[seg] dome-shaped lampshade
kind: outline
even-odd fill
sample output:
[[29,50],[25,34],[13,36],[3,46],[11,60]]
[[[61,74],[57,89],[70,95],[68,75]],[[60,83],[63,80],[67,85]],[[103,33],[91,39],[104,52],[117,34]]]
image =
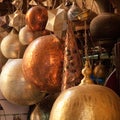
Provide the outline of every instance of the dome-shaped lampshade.
[[23,76],[22,69],[22,59],[12,59],[8,60],[6,64],[4,66],[1,73],[0,80],[0,88],[3,95],[6,99],[12,103],[20,105],[31,105],[39,102],[45,95],[45,93],[40,92],[39,88],[34,85],[34,84],[30,82],[25,80]]

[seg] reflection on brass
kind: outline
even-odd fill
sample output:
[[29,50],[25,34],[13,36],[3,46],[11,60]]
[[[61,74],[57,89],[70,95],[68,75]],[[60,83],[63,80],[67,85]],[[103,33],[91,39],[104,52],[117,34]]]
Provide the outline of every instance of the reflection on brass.
[[90,84],[92,83],[90,77],[91,73],[92,73],[89,62],[90,61],[86,60],[85,66],[82,71],[82,72],[84,76],[80,85],[78,86],[72,87],[65,90],[61,92],[61,93],[55,101],[50,114],[50,119],[48,120],[104,120],[119,120],[120,118],[120,97],[114,92],[109,88],[99,85]]
[[84,77],[81,81],[80,85],[87,84],[93,84],[93,82],[91,78],[90,77],[92,73],[92,71],[90,63],[90,61],[88,60],[85,61],[85,66],[82,70],[82,73]]
[[2,93],[7,100],[12,103],[20,105],[31,105],[39,102],[45,95],[45,93],[40,92],[39,88],[34,85],[34,84],[30,82],[25,80],[23,76],[22,69],[22,59],[9,59],[3,68],[1,73],[0,80],[0,88]]
[[80,14],[79,12],[78,18],[80,21],[84,21],[88,19],[90,12],[90,10],[88,9],[83,10]]
[[58,38],[52,34],[51,35],[47,35],[42,37],[40,37],[35,40],[26,48],[23,58],[23,62],[22,67],[24,76],[26,80],[30,81],[35,84],[35,85],[39,87],[40,91],[55,92],[60,91],[61,85],[62,70],[63,54],[62,46]]
[[56,100],[53,106],[50,115],[50,119],[48,120],[104,120],[119,120],[120,118],[120,97],[116,94],[110,89],[109,88],[98,85],[90,84],[85,84],[87,85],[82,85],[74,87],[68,89],[63,91]]
[[99,64],[95,66],[94,70],[93,71],[95,77],[98,78],[105,78],[106,76],[107,70],[105,73],[105,67],[100,61]]

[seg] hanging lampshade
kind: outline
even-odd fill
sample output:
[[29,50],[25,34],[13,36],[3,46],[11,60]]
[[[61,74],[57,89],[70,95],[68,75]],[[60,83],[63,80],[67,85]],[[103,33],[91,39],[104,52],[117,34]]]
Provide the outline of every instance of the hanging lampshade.
[[105,73],[105,67],[100,61],[99,64],[95,66],[94,70],[93,71],[93,72],[95,76],[95,77],[100,78],[105,78],[106,74]]
[[26,49],[24,53],[22,65],[23,74],[26,80],[30,81],[35,84],[35,85],[39,87],[40,91],[42,91],[55,92],[60,91],[61,81],[62,67],[63,57],[63,53],[62,46],[58,38],[52,34],[51,35],[47,35],[42,37],[40,37],[36,39],[32,42],[29,45]]
[[77,4],[75,0],[74,0],[72,4],[72,5],[68,11],[68,19],[72,21],[74,21],[78,20],[78,15],[81,11],[82,13],[82,11]]
[[34,40],[38,37],[46,35],[49,35],[50,33],[50,32],[46,30],[42,31],[35,31],[33,32],[27,25],[22,28],[21,29],[19,32],[19,40],[22,45],[28,45]]
[[10,26],[17,30],[18,32],[25,24],[25,14],[23,14],[21,10],[16,10],[14,13],[9,15],[9,20],[10,18],[9,22],[9,26]]
[[25,49],[26,49],[26,46],[21,46],[23,45],[19,42],[18,33],[13,29],[7,36],[2,39],[1,44],[1,51],[4,56],[9,59],[10,58],[14,58],[12,59],[22,57]]
[[90,76],[91,72],[89,66],[88,68],[88,63],[86,63],[85,67],[82,71],[84,77],[82,80],[80,85],[78,86],[72,87],[65,90],[60,94],[53,105],[50,115],[50,120],[104,120],[119,120],[120,118],[120,99],[118,95],[110,89],[109,88],[98,85],[95,85],[90,82],[91,81]]
[[3,95],[8,101],[14,104],[23,105],[30,105],[38,103],[45,95],[47,93],[40,92],[39,88],[34,85],[34,84],[30,82],[25,80],[23,76],[22,69],[22,59],[9,59],[5,65],[4,66],[1,73],[0,80],[0,88]]
[[120,29],[119,31],[120,25],[120,16],[115,14],[109,13],[102,13],[98,15],[94,18],[93,19],[90,24],[90,28],[91,36],[92,36],[96,38],[115,38],[119,37],[120,33]]
[[31,0],[29,3],[29,5],[33,6],[37,5],[36,1],[35,0]]
[[48,19],[48,15],[47,10],[45,7],[38,5],[33,7],[32,7],[27,11],[25,19],[26,19],[26,23],[32,31],[43,31],[44,30]]
[[26,25],[24,27],[20,29],[19,34],[19,42],[20,40],[21,44],[26,45],[33,41],[34,37],[33,38],[33,33],[30,28]]
[[0,51],[0,73],[2,70],[2,68],[7,61],[8,59],[1,53],[1,49]]
[[30,116],[30,120],[49,120],[49,117],[52,106],[54,102],[58,96],[60,94],[56,93],[58,94],[51,94],[47,96],[37,105],[36,106],[32,112]]
[[13,0],[12,3],[12,5],[14,5],[16,9],[21,9],[23,5],[23,0]]

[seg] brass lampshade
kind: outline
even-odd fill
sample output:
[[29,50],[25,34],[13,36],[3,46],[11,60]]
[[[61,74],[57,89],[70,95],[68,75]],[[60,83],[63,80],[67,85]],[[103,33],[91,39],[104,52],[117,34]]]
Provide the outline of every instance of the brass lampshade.
[[40,92],[39,88],[34,85],[34,84],[30,82],[25,80],[22,73],[22,59],[9,59],[5,65],[4,66],[1,73],[0,80],[0,88],[3,95],[8,101],[14,104],[23,105],[30,105],[38,103],[45,95],[47,93],[41,92]]

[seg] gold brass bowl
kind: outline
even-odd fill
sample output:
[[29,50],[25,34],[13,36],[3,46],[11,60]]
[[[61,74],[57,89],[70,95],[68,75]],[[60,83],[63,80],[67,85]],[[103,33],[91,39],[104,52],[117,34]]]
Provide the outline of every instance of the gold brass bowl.
[[39,88],[34,85],[34,84],[29,81],[26,81],[23,76],[22,71],[22,59],[9,59],[3,68],[2,73],[1,71],[0,82],[0,88],[3,95],[6,99],[12,103],[20,105],[31,105],[37,103],[44,97],[46,93],[40,92]]

